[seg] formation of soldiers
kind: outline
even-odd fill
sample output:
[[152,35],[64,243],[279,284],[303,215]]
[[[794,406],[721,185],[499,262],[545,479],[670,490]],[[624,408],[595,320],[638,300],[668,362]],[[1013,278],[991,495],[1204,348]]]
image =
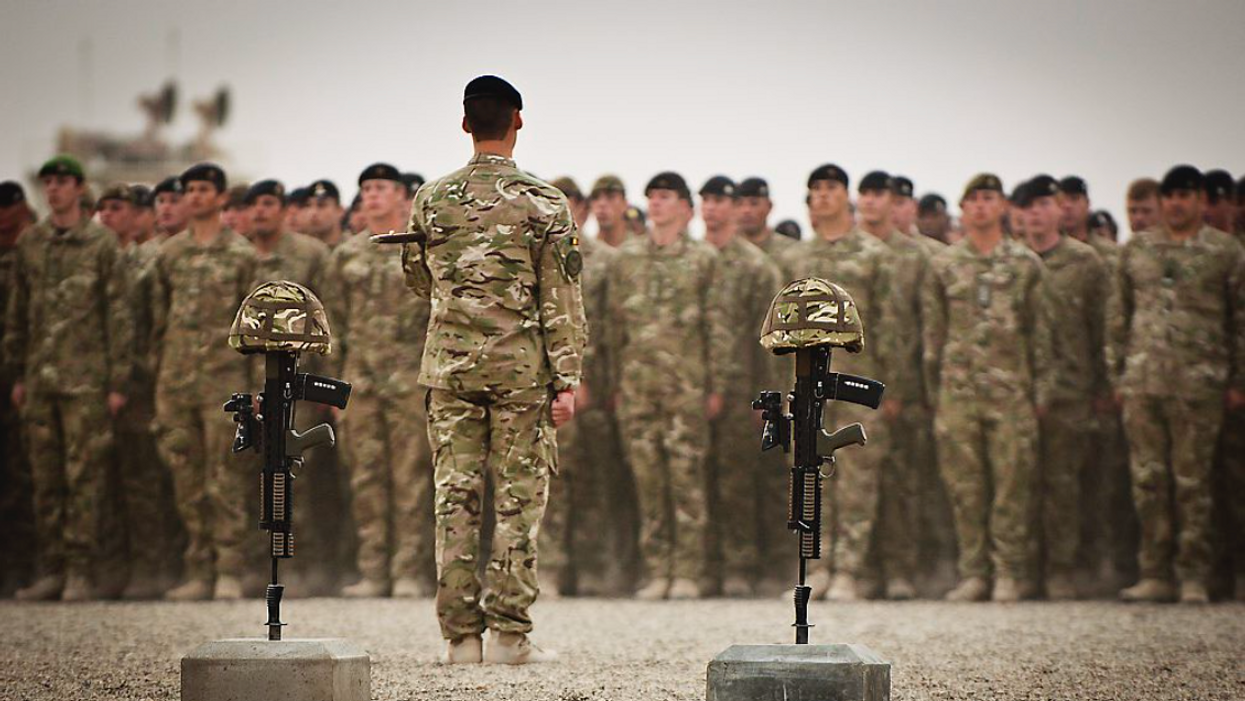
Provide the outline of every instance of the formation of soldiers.
[[[633,207],[621,179],[603,175],[584,194],[570,178],[557,179],[579,231],[594,218],[596,237],[575,236],[580,256],[562,258],[562,274],[580,278],[589,333],[573,420],[557,431],[559,461],[540,538],[541,592],[664,599],[766,595],[787,590],[796,549],[785,528],[785,456],[759,452],[760,420],[750,403],[761,389],[789,389],[793,369],[761,348],[756,338],[770,301],[786,282],[813,275],[850,290],[866,327],[865,352],[836,358],[837,369],[883,380],[889,387],[879,412],[835,405],[825,425],[864,422],[871,444],[842,454],[827,495],[829,556],[810,579],[816,597],[844,600],[942,595],[958,601],[1079,598],[1118,582],[1126,600],[1205,602],[1215,595],[1245,599],[1245,182],[1187,166],[1132,184],[1126,196],[1131,237],[1121,246],[1109,215],[1091,212],[1088,187],[1079,177],[1034,176],[1010,191],[991,173],[973,177],[962,192],[958,226],[938,194],[916,198],[911,180],[874,170],[853,184],[843,169],[827,163],[807,177],[810,235],[770,227],[771,199],[764,179],[712,177],[695,194],[678,173],[659,173],[644,187],[645,208]],[[422,177],[380,162],[363,169],[348,207],[330,180],[289,191],[275,179],[231,188],[221,167],[203,163],[155,185],[114,185],[91,197],[79,162],[57,156],[38,171],[48,215],[37,221],[20,185],[0,184],[0,267],[4,299],[3,514],[2,591],[24,600],[237,599],[262,587],[254,482],[257,467],[229,454],[233,425],[221,408],[227,389],[259,386],[261,369],[238,359],[224,340],[240,301],[260,282],[287,278],[314,291],[328,308],[336,348],[317,371],[347,379],[355,388],[349,413],[299,417],[299,424],[337,423],[341,451],[311,456],[301,483],[299,594],[424,597],[435,591],[433,457],[428,438],[428,380],[419,374],[431,306],[409,292],[400,249],[370,243],[369,234],[405,230]],[[687,234],[697,212],[705,225],[703,241]]]

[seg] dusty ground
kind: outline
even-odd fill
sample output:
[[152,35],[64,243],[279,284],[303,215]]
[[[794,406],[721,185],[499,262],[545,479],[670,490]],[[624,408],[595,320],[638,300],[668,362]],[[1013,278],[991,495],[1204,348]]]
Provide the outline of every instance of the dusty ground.
[[[1111,603],[983,605],[869,603],[813,606],[813,642],[858,642],[892,661],[893,699],[1245,699],[1245,604],[1221,604],[1207,607],[1127,606]],[[441,648],[431,602],[312,600],[286,601],[287,637],[349,637],[373,655],[372,696],[384,700],[428,699],[447,700],[509,699],[561,701],[703,699],[706,662],[732,643],[791,643],[789,605],[776,601],[716,601],[659,604],[600,600],[565,600],[538,603],[536,641],[563,652],[561,664],[522,668],[446,667],[434,663]],[[261,601],[239,603],[31,605],[0,601],[0,699],[178,699],[180,657],[204,640],[229,637],[260,637],[264,613]]]

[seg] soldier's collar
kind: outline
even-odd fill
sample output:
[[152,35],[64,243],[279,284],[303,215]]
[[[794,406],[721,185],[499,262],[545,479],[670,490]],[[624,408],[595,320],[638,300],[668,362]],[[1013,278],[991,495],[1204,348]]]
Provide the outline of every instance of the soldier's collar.
[[487,164],[492,165],[503,165],[512,167],[516,167],[515,161],[511,158],[496,154],[482,153],[474,155],[468,162],[469,165]]
[[85,239],[85,231],[91,222],[90,218],[84,211],[83,215],[75,225],[65,230],[63,234],[58,234],[59,228],[52,222],[51,215],[48,215],[44,218],[43,223],[48,233],[52,235],[55,239],[65,241],[77,241]]

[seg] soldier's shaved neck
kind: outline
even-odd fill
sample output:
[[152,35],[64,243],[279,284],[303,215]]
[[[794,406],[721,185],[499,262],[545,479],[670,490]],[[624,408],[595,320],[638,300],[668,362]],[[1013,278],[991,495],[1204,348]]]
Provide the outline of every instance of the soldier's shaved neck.
[[402,231],[404,226],[403,216],[400,210],[395,210],[388,211],[381,215],[367,217],[367,225],[369,230],[374,233],[385,233]]
[[265,254],[273,253],[285,232],[281,229],[266,231],[255,229],[253,233],[252,242],[258,252]]
[[812,227],[819,237],[827,241],[834,241],[842,238],[849,234],[855,226],[855,222],[847,210],[843,208],[836,216],[812,218]]

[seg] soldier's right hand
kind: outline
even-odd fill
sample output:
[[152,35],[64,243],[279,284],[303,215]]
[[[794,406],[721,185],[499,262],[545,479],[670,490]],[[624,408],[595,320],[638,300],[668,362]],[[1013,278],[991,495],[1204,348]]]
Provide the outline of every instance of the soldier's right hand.
[[575,394],[573,390],[565,390],[557,393],[552,405],[552,415],[555,427],[560,427],[571,419],[575,412]]
[[11,400],[14,407],[19,410],[24,406],[25,396],[24,383],[18,382],[13,385],[11,393]]

